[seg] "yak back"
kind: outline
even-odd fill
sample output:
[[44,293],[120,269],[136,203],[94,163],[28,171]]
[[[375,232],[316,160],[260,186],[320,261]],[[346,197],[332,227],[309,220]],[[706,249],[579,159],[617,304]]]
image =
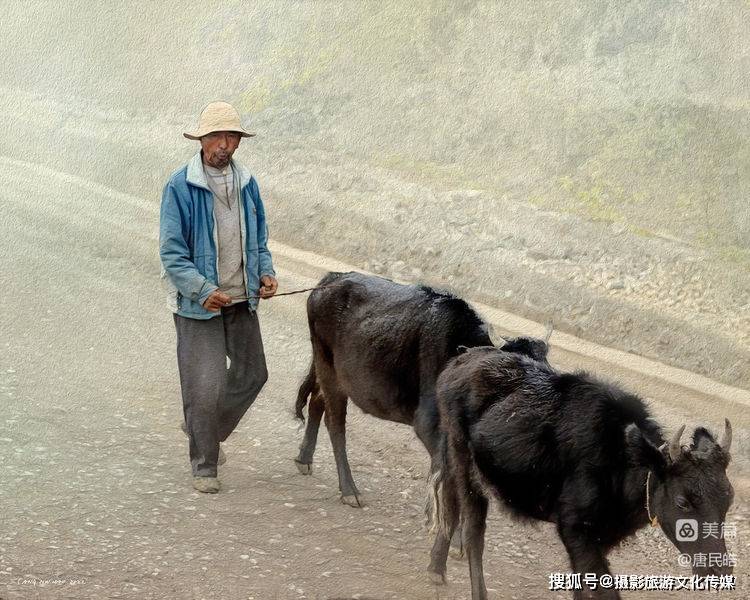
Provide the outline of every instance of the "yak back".
[[480,477],[516,516],[554,521],[563,494],[575,494],[577,506],[591,512],[581,519],[596,519],[595,513],[603,506],[611,506],[622,500],[623,480],[628,464],[624,429],[633,422],[656,444],[662,443],[661,433],[641,400],[614,385],[600,381],[584,372],[559,373],[546,363],[536,361],[526,356],[489,349],[468,350],[448,364],[438,383],[438,402],[441,415],[441,426],[467,442]]

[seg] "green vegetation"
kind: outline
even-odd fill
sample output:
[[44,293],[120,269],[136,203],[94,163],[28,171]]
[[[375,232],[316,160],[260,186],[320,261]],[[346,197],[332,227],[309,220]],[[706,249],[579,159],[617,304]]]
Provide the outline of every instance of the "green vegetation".
[[483,190],[488,188],[487,182],[482,182],[467,175],[462,165],[456,164],[442,164],[435,161],[422,160],[397,154],[393,154],[383,157],[371,157],[370,164],[397,172],[402,176],[409,176],[421,181],[446,187],[450,189],[462,189]]
[[610,184],[603,182],[591,185],[584,185],[567,176],[560,179],[560,186],[568,195],[561,200],[569,211],[586,217],[594,221],[615,222],[621,222],[625,220],[624,215],[616,208],[618,201],[622,201],[621,191]]

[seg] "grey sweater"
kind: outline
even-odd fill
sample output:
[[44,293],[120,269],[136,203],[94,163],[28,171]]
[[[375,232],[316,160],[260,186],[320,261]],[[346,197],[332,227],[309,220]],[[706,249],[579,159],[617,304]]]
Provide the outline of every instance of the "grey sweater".
[[[239,205],[236,177],[231,165],[226,167],[223,171],[204,164],[207,183],[215,198],[213,211],[217,223],[219,283],[219,290],[235,298],[246,296],[246,291],[243,256],[241,241]],[[233,304],[242,300],[232,300]]]

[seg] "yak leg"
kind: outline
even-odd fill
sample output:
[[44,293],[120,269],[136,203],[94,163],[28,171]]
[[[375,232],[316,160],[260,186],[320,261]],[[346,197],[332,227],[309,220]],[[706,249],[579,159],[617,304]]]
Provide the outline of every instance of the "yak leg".
[[[427,450],[431,459],[430,471],[431,475],[445,469],[441,462],[441,446],[444,436],[440,429],[439,416],[434,395],[421,397],[414,419],[413,426],[416,434]],[[460,514],[458,504],[456,504],[456,513],[450,543],[450,555],[459,560],[464,557],[464,550],[461,537]],[[428,521],[437,519],[437,515],[428,514]],[[442,570],[434,572],[444,573],[445,567],[444,562]],[[428,506],[426,510],[431,511],[432,507]],[[443,477],[447,477],[447,473],[443,473]],[[431,567],[430,572],[434,571]],[[455,495],[455,491],[451,492]]]
[[[574,527],[561,523],[558,527],[558,533],[569,555],[574,573],[580,573],[582,578],[584,573],[596,573],[597,575],[610,574],[608,562],[601,548],[587,538],[586,533]],[[594,590],[590,589],[582,582],[583,589],[574,591],[574,600],[620,600],[621,596],[617,590],[598,588]]]
[[472,594],[472,600],[487,600],[487,592],[483,572],[483,559],[484,541],[488,508],[488,500],[472,481],[470,470],[473,468],[471,454],[464,440],[451,440],[447,449],[454,483],[460,502],[460,513],[463,525],[463,530],[462,534],[469,565]]
[[330,437],[337,468],[342,502],[353,507],[360,507],[364,504],[360,501],[360,495],[354,482],[351,472],[346,451],[346,443],[345,428],[346,422],[347,396],[340,388],[336,380],[335,374],[329,366],[323,363],[316,363],[316,371],[318,375],[320,387],[324,400],[324,414],[325,422]]
[[347,456],[345,431],[346,409],[347,398],[343,394],[331,399],[326,393],[325,421],[331,441],[336,462],[342,503],[355,507],[359,507],[363,505],[360,499],[360,495],[354,482]]
[[324,400],[320,393],[313,393],[310,399],[308,410],[308,417],[303,440],[300,446],[300,451],[298,456],[295,460],[298,469],[301,474],[306,475],[312,474],[312,470],[313,456],[315,451],[320,424],[324,411]]
[[439,454],[441,439],[439,416],[434,396],[420,398],[419,404],[414,416],[413,426],[416,434],[427,450],[431,458],[435,459]]
[[487,592],[484,580],[482,558],[483,556],[488,500],[477,490],[467,486],[463,494],[461,509],[463,518],[463,538],[466,543],[466,551],[469,564],[472,593],[472,600],[487,600]]

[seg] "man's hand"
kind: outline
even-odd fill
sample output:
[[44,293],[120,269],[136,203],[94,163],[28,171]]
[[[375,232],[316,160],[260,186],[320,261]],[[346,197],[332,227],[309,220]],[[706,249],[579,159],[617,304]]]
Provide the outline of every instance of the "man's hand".
[[208,310],[213,312],[217,312],[224,306],[231,302],[231,297],[226,294],[221,292],[217,290],[217,291],[212,292],[203,304],[203,307]]
[[270,298],[277,292],[278,283],[275,277],[268,275],[263,275],[260,279],[262,285],[259,290],[259,294],[261,298],[266,299]]

